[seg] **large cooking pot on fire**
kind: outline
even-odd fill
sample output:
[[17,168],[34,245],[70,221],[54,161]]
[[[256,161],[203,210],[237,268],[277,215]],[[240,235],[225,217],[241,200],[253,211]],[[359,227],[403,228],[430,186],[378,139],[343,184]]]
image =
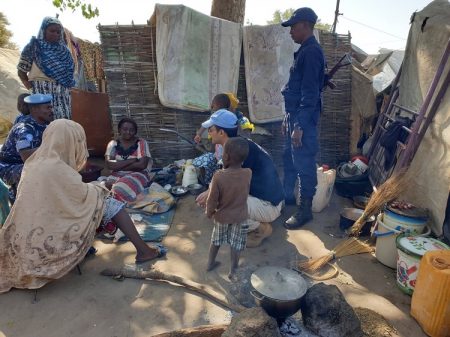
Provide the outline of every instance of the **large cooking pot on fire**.
[[275,318],[279,321],[284,319],[296,313],[300,308],[300,301],[302,297],[306,292],[308,287],[306,281],[298,273],[288,269],[280,267],[266,266],[257,269],[251,276],[251,284],[254,290],[251,290],[251,294],[255,299],[256,303],[264,309],[270,316]]

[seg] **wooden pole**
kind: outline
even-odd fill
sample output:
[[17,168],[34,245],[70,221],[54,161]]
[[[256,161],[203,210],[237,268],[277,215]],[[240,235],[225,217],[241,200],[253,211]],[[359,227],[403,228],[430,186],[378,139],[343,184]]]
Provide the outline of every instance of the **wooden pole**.
[[335,12],[335,16],[332,28],[332,33],[334,34],[336,32],[336,28],[337,24],[338,16],[342,14],[338,12],[340,11],[339,10],[340,0],[337,0],[337,2]]

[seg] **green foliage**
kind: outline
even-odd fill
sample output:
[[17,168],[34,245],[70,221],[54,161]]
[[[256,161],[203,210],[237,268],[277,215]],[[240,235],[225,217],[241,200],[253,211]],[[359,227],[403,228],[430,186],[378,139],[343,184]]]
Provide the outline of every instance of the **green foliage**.
[[318,19],[315,25],[315,29],[331,32],[332,27],[333,26],[327,23],[322,23],[320,19]]
[[12,42],[10,40],[13,34],[6,28],[9,24],[9,22],[6,17],[1,11],[0,14],[0,47],[3,48],[13,49],[17,49],[17,45],[16,45]]
[[[284,21],[288,20],[293,14],[295,10],[296,9],[290,8],[287,9],[283,11],[277,10],[273,13],[272,20],[267,21],[267,24],[279,24]],[[331,25],[326,23],[322,23],[320,19],[318,19],[316,24],[315,25],[315,29],[327,31],[331,31]]]
[[296,9],[290,8],[283,11],[277,10],[273,13],[273,17],[272,20],[267,21],[267,24],[279,24],[284,21],[288,20],[292,15],[295,10]]
[[53,5],[57,8],[62,12],[68,9],[73,11],[74,13],[77,9],[81,9],[82,14],[85,18],[90,19],[99,16],[99,11],[97,7],[92,7],[92,5],[88,4],[81,0],[52,0]]

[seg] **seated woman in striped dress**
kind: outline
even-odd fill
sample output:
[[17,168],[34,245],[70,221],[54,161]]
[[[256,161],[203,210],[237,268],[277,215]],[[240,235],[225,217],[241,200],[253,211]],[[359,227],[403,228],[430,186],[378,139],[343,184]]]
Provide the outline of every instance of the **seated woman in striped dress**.
[[105,155],[106,167],[113,172],[107,179],[107,185],[109,185],[116,199],[128,203],[130,203],[136,200],[136,196],[149,186],[151,179],[151,174],[152,160],[149,148],[145,139],[137,137],[137,124],[132,118],[122,118],[118,124],[118,130],[119,136],[117,140],[110,141],[107,147]]

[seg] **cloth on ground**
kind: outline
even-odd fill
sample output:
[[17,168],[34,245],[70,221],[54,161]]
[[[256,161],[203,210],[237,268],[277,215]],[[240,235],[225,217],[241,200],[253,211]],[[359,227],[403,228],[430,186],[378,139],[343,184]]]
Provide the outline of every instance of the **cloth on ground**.
[[158,76],[158,91],[161,104],[168,107],[198,111],[208,110],[213,97],[220,92],[237,92],[239,74],[241,47],[241,28],[240,24],[208,16],[181,5],[161,5],[157,4],[151,21],[156,23],[156,45]]
[[152,183],[149,187],[145,189],[139,194],[134,202],[128,204],[128,207],[136,210],[140,210],[148,213],[157,214],[167,212],[175,203],[174,197],[161,186],[156,183]]
[[[174,209],[168,211],[164,213],[156,214],[150,214],[139,210],[127,209],[127,213],[128,212],[140,236],[144,241],[149,242],[149,241],[158,242],[162,241],[167,234],[170,229],[173,219],[175,213]],[[124,235],[120,229],[118,229],[114,236],[114,241],[124,241],[128,240]]]
[[4,225],[0,230],[0,293],[8,291],[11,287],[20,288],[35,289],[63,276],[76,266],[85,256],[93,242],[95,231],[102,219],[104,203],[104,199],[109,192],[99,186],[83,183],[78,172],[84,164],[88,155],[84,130],[79,124],[68,120],[56,120],[51,123],[44,133],[42,143],[38,150],[27,159],[23,170],[16,201]]

